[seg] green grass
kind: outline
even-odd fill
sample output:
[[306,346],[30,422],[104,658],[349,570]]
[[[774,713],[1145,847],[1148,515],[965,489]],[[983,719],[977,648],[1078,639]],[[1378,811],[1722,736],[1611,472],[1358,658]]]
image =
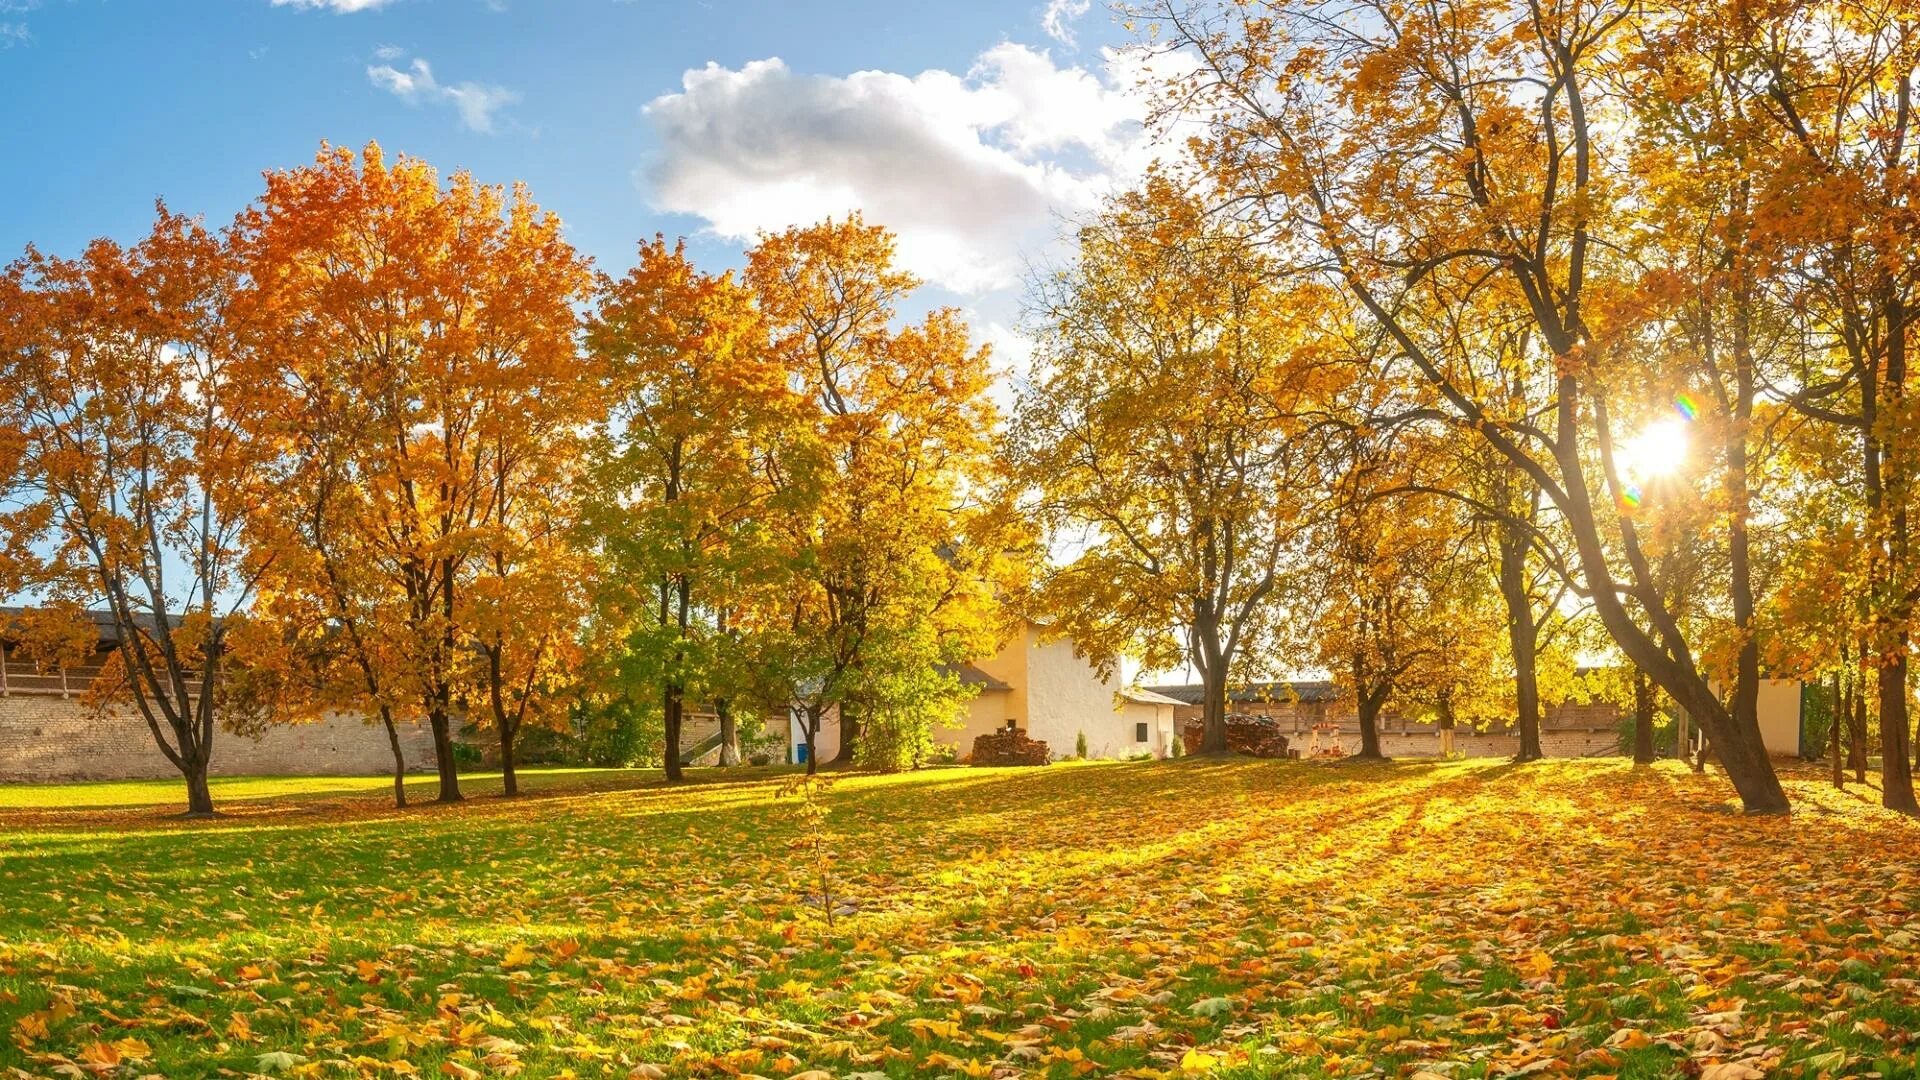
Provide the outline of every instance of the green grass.
[[[17,809],[80,810],[165,806],[184,801],[181,782],[175,779],[0,785],[0,811]],[[211,777],[210,785],[216,804],[272,799],[323,798],[340,796],[389,795],[392,789],[392,776],[250,777],[250,776]],[[625,770],[541,768],[520,770],[521,786],[536,791],[558,785],[576,784],[587,777],[626,777]],[[499,775],[496,771],[463,774],[462,783],[475,794],[499,794]],[[437,779],[431,775],[410,774],[406,786],[411,800],[431,799],[437,792]]]
[[[1920,1003],[1913,974],[1920,828],[1801,775],[1788,781],[1801,809],[1789,821],[1728,814],[1722,780],[1612,762],[1313,764],[1193,760],[841,778],[826,798],[831,891],[847,912],[827,927],[798,809],[775,770],[703,771],[676,789],[642,773],[534,771],[526,798],[391,810],[386,779],[225,779],[215,789],[230,816],[203,824],[171,820],[179,792],[164,783],[1,788],[0,905],[0,1066],[32,1075],[597,1076],[730,1074],[1392,1076],[1747,1074],[1912,1076]],[[467,777],[470,792],[497,791],[497,780]]]

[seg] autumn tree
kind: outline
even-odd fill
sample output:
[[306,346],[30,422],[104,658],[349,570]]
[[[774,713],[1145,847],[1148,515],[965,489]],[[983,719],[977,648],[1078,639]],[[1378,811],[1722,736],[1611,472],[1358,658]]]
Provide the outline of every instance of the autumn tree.
[[1141,189],[1121,196],[1079,233],[1078,257],[1069,268],[1036,284],[1037,357],[1005,442],[1013,480],[1064,563],[1043,571],[1037,586],[1041,608],[1108,672],[1126,655],[1155,670],[1191,664],[1203,683],[1203,751],[1226,751],[1227,688],[1250,675],[1288,564],[1298,553],[1302,522],[1317,492],[1310,433],[1325,399],[1337,393],[1342,365],[1313,346],[1315,325],[1324,317],[1325,293],[1277,287],[1278,268],[1258,252],[1251,237],[1217,221],[1178,178],[1157,174]]
[[1911,104],[1916,59],[1920,57],[1920,26],[1898,5],[1793,2],[1758,11],[1726,3],[1685,12],[1684,28],[1722,44],[1722,80],[1770,138],[1754,137],[1766,154],[1752,157],[1753,232],[1777,249],[1778,302],[1795,316],[1807,339],[1793,371],[1777,384],[1795,410],[1836,427],[1853,444],[1863,507],[1859,550],[1865,570],[1868,617],[1863,662],[1876,681],[1885,805],[1912,814],[1920,811],[1911,781],[1910,657],[1913,619],[1920,592],[1910,521],[1916,463],[1907,368],[1920,266],[1910,243],[1916,222],[1913,178],[1919,141]]
[[1330,511],[1313,529],[1312,556],[1297,576],[1310,603],[1308,628],[1319,662],[1353,699],[1361,733],[1361,758],[1384,758],[1380,735],[1384,710],[1396,702],[1403,713],[1425,712],[1444,730],[1462,719],[1489,719],[1512,699],[1494,687],[1503,611],[1469,504],[1444,494],[1445,480],[1422,473],[1437,463],[1421,450],[1420,421],[1416,419],[1397,424],[1347,426],[1330,456],[1339,464],[1330,478]]
[[79,607],[103,607],[118,643],[98,681],[98,691],[132,703],[162,753],[186,780],[188,817],[214,813],[207,777],[230,633],[271,553],[249,552],[241,529],[259,477],[260,445],[236,421],[235,398],[246,390],[226,318],[237,278],[226,239],[161,206],[151,232],[131,248],[100,239],[71,261],[31,252],[6,274],[6,346],[0,380],[8,462],[20,499],[1,521],[15,565],[31,564],[26,578],[42,595]]
[[[575,303],[585,299],[588,272],[561,234],[560,222],[517,186],[509,193],[458,173],[446,184],[429,165],[368,146],[361,155],[325,146],[311,166],[269,174],[266,193],[240,220],[248,288],[241,297],[258,400],[250,413],[261,431],[287,448],[276,464],[275,481],[299,496],[265,502],[266,534],[291,543],[302,535],[286,515],[315,516],[331,534],[319,572],[281,578],[277,590],[315,593],[315,608],[352,612],[376,677],[365,681],[364,713],[402,699],[432,727],[442,802],[460,799],[453,737],[463,704],[491,700],[497,687],[547,688],[556,641],[546,624],[505,631],[522,614],[504,606],[513,590],[545,588],[530,539],[554,535],[543,510],[550,455],[592,414],[581,412],[592,374],[575,342]],[[536,707],[524,697],[493,714],[496,723]],[[488,648],[529,650],[500,664],[497,684]]]
[[[772,465],[781,510],[766,517],[788,572],[783,583],[756,590],[739,626],[755,636],[764,669],[805,710],[810,744],[828,710],[838,710],[842,763],[909,764],[934,718],[955,713],[968,692],[945,666],[990,652],[998,607],[993,570],[1003,543],[989,526],[1004,520],[990,507],[989,436],[998,420],[989,398],[988,350],[974,346],[958,312],[941,308],[907,324],[899,311],[919,282],[895,266],[893,236],[855,216],[764,237],[749,254],[745,277],[768,328],[770,352],[785,382],[804,402],[785,451]],[[881,727],[885,745],[866,746],[866,730]]]
[[638,264],[620,280],[602,278],[588,345],[602,366],[614,401],[610,420],[596,443],[588,481],[584,525],[606,571],[598,590],[601,621],[613,642],[615,681],[652,690],[664,725],[664,766],[669,780],[681,779],[682,727],[689,700],[730,703],[737,694],[739,641],[726,619],[738,591],[773,574],[769,588],[783,588],[775,550],[760,518],[776,499],[799,493],[777,485],[771,455],[799,415],[798,400],[768,346],[767,332],[749,291],[729,275],[702,274],[686,257],[683,246],[657,239],[640,247]]
[[[1523,4],[1500,0],[1413,9],[1365,0],[1280,0],[1251,4],[1165,2],[1150,7],[1155,39],[1195,60],[1162,97],[1170,115],[1198,117],[1206,129],[1195,150],[1233,204],[1277,238],[1316,255],[1328,276],[1359,304],[1448,409],[1539,489],[1569,530],[1580,587],[1619,648],[1702,724],[1749,812],[1784,812],[1788,805],[1749,709],[1734,713],[1719,699],[1645,552],[1613,450],[1630,437],[1612,377],[1637,361],[1646,298],[1635,252],[1646,178],[1632,174],[1629,143],[1637,134],[1618,60],[1632,43],[1634,4]],[[1552,386],[1549,397],[1511,402],[1466,305],[1527,329],[1528,365]]]

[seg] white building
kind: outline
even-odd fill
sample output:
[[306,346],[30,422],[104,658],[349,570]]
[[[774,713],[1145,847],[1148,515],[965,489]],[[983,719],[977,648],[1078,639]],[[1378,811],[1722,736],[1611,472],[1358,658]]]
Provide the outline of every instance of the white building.
[[[1178,701],[1126,686],[1118,678],[1104,678],[1068,639],[1049,637],[1044,628],[1027,622],[993,655],[961,667],[960,678],[979,689],[953,723],[934,728],[934,741],[953,748],[964,760],[977,736],[1012,725],[1032,738],[1046,742],[1055,758],[1073,757],[1083,736],[1089,758],[1118,758],[1144,754],[1167,757],[1176,734],[1173,714]],[[823,718],[817,747],[822,760],[831,760],[840,748],[837,714],[831,712]],[[796,714],[789,719],[789,761],[802,760],[805,744],[804,719]]]

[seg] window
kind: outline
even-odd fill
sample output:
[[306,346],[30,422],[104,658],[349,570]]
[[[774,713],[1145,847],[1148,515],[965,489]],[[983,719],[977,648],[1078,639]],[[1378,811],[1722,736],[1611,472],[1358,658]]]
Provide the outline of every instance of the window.
[[1135,741],[1138,743],[1145,743],[1149,741],[1149,724],[1145,722],[1138,722],[1135,726]]

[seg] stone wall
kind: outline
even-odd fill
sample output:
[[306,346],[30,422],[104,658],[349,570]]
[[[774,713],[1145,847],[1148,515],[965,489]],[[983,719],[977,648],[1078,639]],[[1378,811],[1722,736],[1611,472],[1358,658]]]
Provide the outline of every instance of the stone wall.
[[[0,697],[0,781],[35,781],[169,778],[179,774],[160,752],[143,720],[132,710],[118,709],[102,717],[78,699],[53,693],[15,693]],[[384,728],[347,716],[334,716],[317,723],[274,727],[258,739],[216,731],[210,770],[215,775],[377,775],[391,772],[392,758]],[[425,724],[403,724],[399,728],[404,756],[411,770],[432,768],[432,736]]]
[[[1620,712],[1611,705],[1570,702],[1542,709],[1542,751],[1549,757],[1600,756],[1621,753],[1617,729]],[[1296,702],[1234,702],[1230,706],[1231,713],[1273,717],[1288,736],[1292,747],[1308,753],[1314,724],[1331,723],[1340,729],[1334,734],[1320,736],[1323,747],[1329,739],[1337,739],[1348,754],[1357,753],[1361,745],[1358,718],[1350,701],[1338,699],[1330,701]],[[1394,757],[1436,756],[1439,750],[1440,734],[1433,724],[1387,714],[1380,721],[1381,752]],[[1454,751],[1469,757],[1511,757],[1518,752],[1518,733],[1508,726],[1481,732],[1461,726],[1454,731]],[[1200,706],[1182,705],[1174,710],[1181,724],[1200,719]]]
[[[1567,758],[1621,754],[1617,733],[1612,730],[1542,730],[1542,750],[1548,758]],[[1454,733],[1454,751],[1465,757],[1513,757],[1519,750],[1518,736],[1513,734],[1480,733],[1461,728]],[[1439,754],[1439,734],[1430,731],[1382,732],[1381,751],[1389,757],[1433,757]],[[1337,736],[1345,752],[1350,755],[1360,751],[1359,733],[1343,731]],[[1305,752],[1311,735],[1296,737],[1295,746]]]

